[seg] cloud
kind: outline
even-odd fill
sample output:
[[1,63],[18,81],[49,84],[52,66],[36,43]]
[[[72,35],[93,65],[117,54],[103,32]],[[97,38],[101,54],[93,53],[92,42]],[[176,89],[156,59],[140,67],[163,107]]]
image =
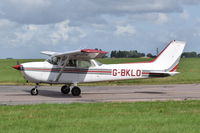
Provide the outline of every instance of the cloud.
[[168,22],[169,20],[168,16],[166,14],[160,13],[158,14],[157,15],[157,20],[155,22],[158,24],[164,24]]
[[79,25],[87,23],[105,23],[104,19],[101,15],[110,15],[120,17],[123,15],[144,14],[147,13],[163,13],[182,12],[183,4],[188,4],[197,3],[197,1],[190,2],[178,0],[139,0],[141,1],[135,0],[95,0],[58,0],[60,1],[52,0],[2,0],[0,7],[0,18],[8,19],[9,20],[24,24],[44,24],[57,23],[66,20],[70,20],[72,24],[79,24]]
[[49,5],[50,3],[50,1],[48,0],[8,0],[8,4],[9,3],[13,5],[20,6],[18,5],[25,6],[25,8],[30,7],[45,7]]
[[188,12],[184,10],[180,15],[181,18],[185,20],[188,20],[190,16]]
[[87,35],[78,27],[70,27],[69,25],[69,21],[63,21],[63,22],[55,24],[54,29],[55,27],[55,31],[52,31],[52,32],[49,37],[51,38],[53,44],[57,44],[61,41],[66,41],[70,40],[73,41],[77,41],[81,38],[83,38]]
[[11,28],[15,25],[17,24],[14,22],[12,22],[6,19],[0,19],[0,29],[2,30],[7,28]]
[[[80,39],[85,37],[86,35],[79,27],[71,26],[68,25],[70,24],[69,20],[66,20],[59,23],[54,24],[42,25],[35,25],[31,24],[25,25],[21,25],[14,23],[11,22],[7,20],[1,20],[0,23],[0,29],[4,28],[4,32],[0,30],[0,35],[4,35],[5,37],[1,39],[0,45],[3,45],[7,47],[12,46],[10,47],[28,46],[26,47],[35,46],[49,45],[47,46],[54,45],[61,45],[65,43],[77,42]],[[4,27],[7,26],[7,29]]]
[[124,26],[117,26],[116,29],[115,34],[120,36],[121,35],[132,35],[136,33],[135,27],[131,25],[128,25]]
[[179,0],[180,3],[188,5],[193,5],[200,4],[200,1],[198,0]]
[[[4,48],[11,49],[17,49],[23,52],[29,49],[33,54],[42,49],[46,50],[47,49],[56,50],[71,49],[88,46],[88,48],[98,47],[111,49],[114,47],[118,49],[122,48],[127,49],[132,43],[133,49],[138,48],[145,49],[147,45],[152,47],[156,45],[160,45],[160,42],[165,42],[171,39],[183,39],[187,40],[193,33],[188,33],[188,28],[193,32],[198,26],[200,21],[197,21],[200,1],[198,0],[58,0],[60,1],[52,0],[1,0],[0,5],[0,37],[1,55],[3,52],[7,55]],[[184,18],[186,20],[193,17],[195,21],[183,21]],[[195,36],[199,35],[197,31]],[[145,45],[142,48],[140,44]],[[192,39],[197,39],[197,37],[194,38],[190,37]],[[184,33],[182,29],[186,29]],[[124,46],[120,46],[123,42]],[[107,44],[110,44],[109,48]]]

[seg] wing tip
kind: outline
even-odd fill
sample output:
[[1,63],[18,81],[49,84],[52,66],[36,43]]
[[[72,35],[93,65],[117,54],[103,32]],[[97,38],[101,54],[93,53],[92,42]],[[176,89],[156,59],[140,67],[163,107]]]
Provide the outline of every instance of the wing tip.
[[47,51],[40,51],[40,53],[46,55],[51,56],[57,54],[57,52]]

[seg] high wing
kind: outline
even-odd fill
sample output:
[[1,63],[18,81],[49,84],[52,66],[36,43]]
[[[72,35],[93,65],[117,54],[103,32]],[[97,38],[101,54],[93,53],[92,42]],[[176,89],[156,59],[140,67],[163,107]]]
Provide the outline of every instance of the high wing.
[[52,57],[68,58],[73,59],[91,59],[100,58],[107,54],[108,52],[98,50],[90,49],[83,49],[81,50],[71,51],[62,53],[49,51],[41,51],[41,53]]

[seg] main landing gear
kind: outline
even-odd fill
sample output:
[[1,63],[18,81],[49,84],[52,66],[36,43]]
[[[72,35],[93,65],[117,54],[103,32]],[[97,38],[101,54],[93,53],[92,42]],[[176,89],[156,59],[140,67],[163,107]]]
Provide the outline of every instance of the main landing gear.
[[[74,96],[80,96],[81,92],[81,89],[79,87],[75,86],[71,89],[69,88],[72,86],[70,85],[65,85],[61,87],[61,93],[65,94],[69,94],[70,93],[70,89],[71,90],[71,94]],[[38,95],[39,92],[37,88],[39,87],[39,84],[35,84],[37,85],[32,89],[31,89],[30,93],[32,93],[30,94],[34,96]]]
[[[81,93],[81,89],[79,87],[75,86],[71,89],[71,94],[74,96],[79,96]],[[65,94],[69,94],[70,90],[70,85],[65,85],[61,87],[61,93]]]

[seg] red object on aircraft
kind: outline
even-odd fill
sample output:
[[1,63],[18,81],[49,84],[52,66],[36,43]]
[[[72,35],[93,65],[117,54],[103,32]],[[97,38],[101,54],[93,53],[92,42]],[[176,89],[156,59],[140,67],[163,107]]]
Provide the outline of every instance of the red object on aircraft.
[[17,70],[21,70],[22,65],[14,65],[16,66],[13,66],[11,67]]
[[92,53],[98,53],[105,54],[109,52],[107,52],[93,49],[84,49],[82,50],[81,51],[81,52]]

